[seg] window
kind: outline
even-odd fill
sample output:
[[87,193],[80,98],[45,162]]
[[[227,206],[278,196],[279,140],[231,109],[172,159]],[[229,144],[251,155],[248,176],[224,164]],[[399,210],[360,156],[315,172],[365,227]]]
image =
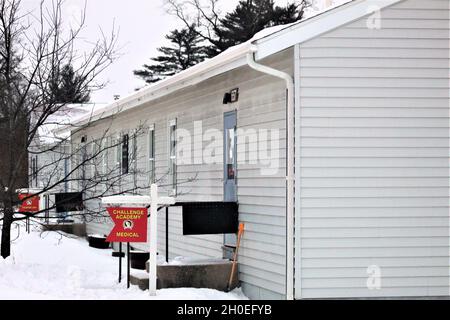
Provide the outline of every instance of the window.
[[103,176],[107,175],[108,165],[108,151],[109,153],[108,144],[109,138],[103,138],[101,144],[101,149],[102,153],[101,157],[102,161],[101,160],[102,167],[101,172]]
[[133,132],[130,142],[130,157],[133,169],[136,171],[137,171],[138,150],[137,136],[137,132]]
[[71,162],[72,170],[74,170],[73,175],[73,179],[70,184],[70,186],[73,190],[80,191],[79,184],[80,170],[79,165],[81,160],[80,157],[80,145],[76,144],[73,149],[73,158]]
[[33,185],[33,182],[35,187],[38,187],[38,167],[37,169],[38,156],[37,156],[31,158],[31,167],[32,175],[31,179],[32,181],[31,185]]
[[87,148],[86,144],[83,144],[81,147],[81,157],[80,168],[81,166],[79,173],[80,171],[79,184],[79,190],[82,191],[85,189],[86,185],[86,163],[88,158],[87,153]]
[[117,138],[113,140],[113,145],[115,146],[116,152],[116,167],[119,169],[117,170],[121,170],[122,156],[122,144],[120,140],[120,136],[117,137]]
[[97,175],[96,164],[96,155],[98,151],[97,150],[97,145],[96,141],[94,141],[91,143],[90,163],[90,177],[93,181],[95,179]]
[[149,181],[152,185],[155,181],[155,130],[154,126],[153,126],[149,128],[148,137],[148,162],[149,168],[148,166],[149,176]]
[[133,131],[130,142],[130,154],[131,164],[133,179],[133,186],[136,193],[137,187],[137,181],[138,161],[138,150],[137,135],[137,131]]
[[107,183],[108,177],[107,179],[108,171],[108,158],[109,148],[108,150],[109,144],[109,138],[103,138],[101,144],[101,149],[102,153],[101,158],[101,172],[102,176],[101,178],[103,181],[102,187],[103,192],[107,192]]
[[177,192],[177,178],[176,155],[177,149],[176,151],[177,145],[176,133],[177,127],[177,120],[172,120],[169,124],[169,184],[171,188],[170,196],[175,196]]
[[227,152],[226,157],[227,173],[227,177],[225,177],[229,180],[235,180],[236,178],[236,174],[235,170],[236,164],[235,154],[236,154],[235,148],[236,138],[236,128],[231,128],[226,131],[226,148]]
[[124,134],[122,138],[122,174],[128,174],[129,172],[129,136],[128,134]]

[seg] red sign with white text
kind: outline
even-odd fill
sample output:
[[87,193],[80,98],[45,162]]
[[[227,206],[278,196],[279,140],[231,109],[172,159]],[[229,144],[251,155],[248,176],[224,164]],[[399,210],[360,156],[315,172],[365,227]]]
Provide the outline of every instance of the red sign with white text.
[[40,211],[39,202],[39,196],[34,196],[31,194],[19,194],[19,198],[22,202],[21,207],[20,205],[19,212],[22,213],[36,213]]
[[107,239],[108,242],[143,243],[147,242],[147,224],[148,209],[144,208],[106,208],[115,225],[108,238]]

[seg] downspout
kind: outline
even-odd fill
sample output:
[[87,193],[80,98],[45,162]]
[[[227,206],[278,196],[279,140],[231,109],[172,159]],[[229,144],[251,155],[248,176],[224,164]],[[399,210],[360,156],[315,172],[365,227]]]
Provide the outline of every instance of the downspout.
[[287,207],[286,212],[286,232],[287,236],[286,245],[286,297],[289,301],[294,299],[294,185],[295,181],[294,174],[295,153],[294,138],[295,123],[294,116],[294,78],[289,74],[257,63],[255,60],[254,54],[257,50],[256,46],[253,46],[250,53],[247,54],[247,62],[248,66],[255,70],[281,79],[286,82],[287,96],[287,116],[286,120],[287,138],[287,155],[286,184],[287,189],[286,194]]

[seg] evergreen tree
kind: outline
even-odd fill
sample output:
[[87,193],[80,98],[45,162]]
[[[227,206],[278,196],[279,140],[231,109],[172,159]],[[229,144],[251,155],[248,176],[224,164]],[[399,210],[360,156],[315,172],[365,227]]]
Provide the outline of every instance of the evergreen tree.
[[171,46],[163,46],[157,50],[162,54],[152,59],[153,63],[149,65],[145,64],[141,70],[134,71],[134,74],[149,83],[153,83],[175,74],[181,71],[189,68],[204,60],[207,56],[207,48],[201,45],[202,41],[195,30],[194,25],[189,28],[185,28],[180,30],[175,30],[166,35],[166,39],[170,41]]
[[[208,58],[212,58],[231,47],[247,41],[260,31],[266,28],[295,22],[303,18],[304,10],[311,2],[311,0],[295,0],[285,6],[276,6],[273,0],[240,0],[235,9],[221,18],[216,5],[219,0],[210,0],[210,6],[203,6],[200,1],[187,2],[175,0],[168,0],[169,12],[175,15],[186,25],[185,29],[172,31],[166,38],[171,42],[172,46],[159,48],[160,56],[150,59],[154,62],[149,65],[144,65],[143,69],[134,71],[134,74],[142,78],[148,83],[153,83],[186,69]],[[188,8],[197,12],[195,20],[184,14]],[[205,47],[202,43],[208,43]]]
[[220,35],[224,43],[226,43],[226,47],[230,47],[247,41],[252,38],[255,34],[264,29],[272,26],[286,24],[295,22],[299,20],[303,17],[304,9],[307,2],[303,1],[289,4],[284,7],[276,6],[273,0],[241,0],[233,11],[229,13],[221,20]]
[[50,91],[52,95],[51,100],[57,103],[86,103],[90,101],[90,96],[89,91],[82,87],[83,83],[86,81],[80,77],[74,70],[72,64],[65,64],[60,71],[55,71],[54,80],[50,84]]

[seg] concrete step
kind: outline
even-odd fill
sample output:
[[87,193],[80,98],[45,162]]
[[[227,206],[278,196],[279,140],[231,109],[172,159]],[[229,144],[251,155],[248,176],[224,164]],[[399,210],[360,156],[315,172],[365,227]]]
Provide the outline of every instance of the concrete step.
[[[175,265],[159,265],[157,271],[158,275],[157,286],[158,289],[178,288],[201,288],[212,289],[222,291],[226,291],[231,273],[232,265],[232,261],[217,261],[215,262],[211,260],[203,263],[199,261],[191,264]],[[148,273],[141,271],[132,269],[130,281],[132,285],[136,285],[142,290],[148,290],[149,284]],[[236,268],[231,290],[237,288],[239,284],[238,277],[238,268]]]
[[87,225],[83,224],[71,223],[73,224],[45,224],[42,226],[42,230],[45,231],[56,231],[65,232],[65,233],[74,235],[80,237],[84,237],[87,235],[86,232],[86,226]]

